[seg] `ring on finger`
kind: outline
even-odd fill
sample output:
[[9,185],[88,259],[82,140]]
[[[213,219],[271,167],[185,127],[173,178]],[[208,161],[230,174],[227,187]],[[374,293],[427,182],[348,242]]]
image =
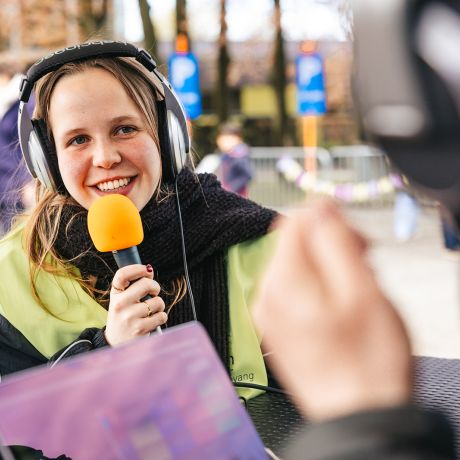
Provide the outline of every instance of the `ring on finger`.
[[144,301],[142,302],[146,305],[147,309],[147,314],[146,316],[147,318],[152,316],[153,314],[153,312],[149,305],[146,301]]

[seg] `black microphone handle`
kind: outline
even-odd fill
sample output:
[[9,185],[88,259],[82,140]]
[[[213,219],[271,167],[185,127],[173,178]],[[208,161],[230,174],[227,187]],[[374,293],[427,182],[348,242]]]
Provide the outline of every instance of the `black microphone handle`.
[[[118,267],[120,268],[124,267],[128,265],[137,264],[142,264],[138,250],[136,245],[132,247],[120,250],[116,250],[112,251],[114,257]],[[139,300],[143,302],[153,297],[148,294]],[[160,326],[156,327],[156,332],[162,333]]]
[[132,247],[120,250],[116,250],[112,251],[114,257],[117,264],[119,268],[129,265],[136,264],[142,264],[137,247],[136,245]]

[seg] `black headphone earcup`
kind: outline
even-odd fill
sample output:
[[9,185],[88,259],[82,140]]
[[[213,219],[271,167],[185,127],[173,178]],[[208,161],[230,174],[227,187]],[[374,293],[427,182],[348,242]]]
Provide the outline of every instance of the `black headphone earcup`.
[[157,101],[156,108],[157,106],[158,127],[158,131],[162,164],[162,182],[173,182],[175,178],[175,174],[172,160],[171,145],[169,141],[169,137],[167,121],[167,111],[165,102],[163,100]]
[[173,182],[182,169],[187,163],[187,156],[182,132],[175,116],[172,112],[167,110],[165,101],[157,101],[158,125],[158,129],[162,161],[162,166],[163,182]]
[[419,0],[395,2],[383,2],[363,0],[353,0],[354,33],[354,86],[359,94],[355,99],[361,123],[373,143],[381,147],[391,159],[394,165],[427,195],[440,202],[460,216],[460,88],[458,76],[458,59],[452,58],[458,48],[453,37],[458,35],[460,27],[460,8],[457,2],[450,0]]
[[45,122],[41,119],[31,119],[32,123],[39,145],[30,151],[31,158],[37,179],[50,190],[55,191],[64,192],[65,190],[59,170],[56,151],[54,144],[49,137]]
[[172,111],[168,110],[167,114],[169,138],[171,146],[172,161],[176,176],[186,165],[188,156],[185,149],[185,144],[183,132],[181,128],[178,120],[176,116]]

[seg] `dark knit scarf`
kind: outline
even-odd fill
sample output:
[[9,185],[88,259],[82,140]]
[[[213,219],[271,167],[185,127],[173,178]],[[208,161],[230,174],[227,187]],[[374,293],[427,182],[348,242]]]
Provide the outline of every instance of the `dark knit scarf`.
[[[226,258],[228,247],[265,234],[276,215],[275,211],[264,208],[253,202],[222,189],[215,176],[210,174],[197,175],[186,169],[178,176],[178,187],[190,279],[198,318],[210,335],[223,362],[228,366],[229,311]],[[170,194],[158,203],[154,198],[140,211],[144,230],[144,240],[138,247],[143,264],[150,263],[154,268],[155,278],[166,291],[172,287],[172,281],[184,273],[180,232],[174,187],[171,185]],[[98,253],[91,242],[87,228],[87,211],[77,205],[69,205],[64,210],[55,247],[60,256],[79,268],[84,277],[96,276],[98,289],[108,289],[117,268],[112,253]],[[170,312],[167,325],[176,325],[193,319],[189,297],[187,294]],[[173,298],[162,291],[161,295],[167,306]]]

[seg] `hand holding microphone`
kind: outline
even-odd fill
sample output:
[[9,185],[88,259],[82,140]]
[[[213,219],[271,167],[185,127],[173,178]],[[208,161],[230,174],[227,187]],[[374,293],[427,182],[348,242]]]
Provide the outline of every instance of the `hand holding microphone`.
[[158,295],[160,291],[160,286],[153,278],[153,268],[149,265],[143,265],[136,246],[143,241],[143,231],[141,219],[138,211],[134,204],[125,195],[113,194],[100,198],[93,202],[88,213],[88,227],[91,238],[96,248],[102,252],[112,252],[119,268],[115,274],[112,285],[106,331],[106,338],[110,345],[116,345],[140,336],[144,336],[155,330],[161,333],[160,325],[164,324],[167,318],[164,301]]

